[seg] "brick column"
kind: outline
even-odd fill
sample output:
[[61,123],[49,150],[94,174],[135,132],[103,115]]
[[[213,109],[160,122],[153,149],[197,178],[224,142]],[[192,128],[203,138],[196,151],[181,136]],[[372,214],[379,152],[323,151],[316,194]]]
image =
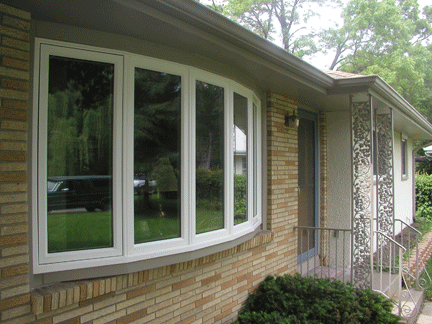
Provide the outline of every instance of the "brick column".
[[34,320],[34,315],[31,316],[29,286],[29,251],[27,191],[27,151],[28,129],[29,79],[30,21],[30,14],[4,5],[0,3],[0,166],[0,312],[0,322],[4,323],[15,322],[24,323]]
[[297,238],[295,227],[298,223],[298,127],[286,127],[284,123],[285,116],[288,112],[291,116],[294,110],[297,115],[298,108],[296,102],[288,98],[274,93],[269,93],[267,100],[267,128],[268,132],[267,137],[268,163],[268,229],[275,233],[274,241],[279,246],[283,246],[288,250],[285,252],[286,260],[286,270],[290,273],[295,272],[297,267]]

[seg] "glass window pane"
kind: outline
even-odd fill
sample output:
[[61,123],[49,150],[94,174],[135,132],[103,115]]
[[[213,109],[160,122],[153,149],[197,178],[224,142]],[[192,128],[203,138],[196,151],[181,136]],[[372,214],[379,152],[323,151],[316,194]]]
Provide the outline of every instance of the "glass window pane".
[[234,224],[236,225],[247,221],[247,194],[248,186],[247,181],[248,169],[247,167],[248,163],[247,159],[248,151],[248,124],[247,111],[248,105],[247,98],[235,93],[234,94]]
[[196,83],[196,233],[198,234],[224,228],[224,117],[224,89],[198,80]]
[[181,77],[174,75],[137,68],[135,69],[134,116],[134,238],[136,244],[141,243],[180,237],[181,233],[180,226],[180,148],[181,134],[180,130],[181,114]]
[[104,63],[54,56],[49,56],[49,63],[47,154],[47,211],[48,249],[49,253],[113,247],[113,230],[111,200],[112,196],[113,116],[113,94],[114,64]]

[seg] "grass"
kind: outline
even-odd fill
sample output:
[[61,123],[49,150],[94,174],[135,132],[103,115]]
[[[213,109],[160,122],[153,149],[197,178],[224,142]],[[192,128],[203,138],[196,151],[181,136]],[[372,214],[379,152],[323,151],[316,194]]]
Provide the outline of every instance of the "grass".
[[113,247],[112,222],[111,211],[101,211],[99,212],[53,214],[49,214],[47,223],[48,227],[48,252],[50,253],[91,249]]
[[[78,212],[56,213],[48,214],[48,253],[74,251],[88,249],[104,248],[113,246],[112,222],[111,211],[97,211],[93,212]],[[134,238],[136,244],[174,238],[179,237],[181,226],[177,211],[178,207],[177,199],[162,199],[157,195],[151,195],[147,207],[140,199],[144,196],[135,196]],[[196,215],[196,230],[198,234],[223,228],[224,224],[223,215],[221,209],[202,206],[197,208]]]

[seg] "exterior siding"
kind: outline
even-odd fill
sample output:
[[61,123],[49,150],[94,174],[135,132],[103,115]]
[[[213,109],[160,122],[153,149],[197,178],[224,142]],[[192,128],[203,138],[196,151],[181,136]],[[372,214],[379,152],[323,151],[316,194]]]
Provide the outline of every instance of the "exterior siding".
[[29,86],[30,14],[0,4],[1,33],[0,62],[0,98],[1,102],[0,117],[0,251],[1,255],[0,272],[0,321],[5,324],[20,323],[50,324],[55,323],[117,323],[229,323],[236,319],[237,313],[247,296],[267,275],[276,274],[295,273],[297,260],[295,227],[297,223],[297,128],[284,127],[284,115],[298,108],[295,102],[277,94],[270,93],[267,99],[268,191],[267,230],[249,241],[231,249],[187,262],[118,276],[68,283],[57,284],[34,290],[30,290],[29,235],[28,215],[34,218],[35,214],[27,208],[28,187],[27,140],[29,133],[29,121],[27,115],[30,91]]

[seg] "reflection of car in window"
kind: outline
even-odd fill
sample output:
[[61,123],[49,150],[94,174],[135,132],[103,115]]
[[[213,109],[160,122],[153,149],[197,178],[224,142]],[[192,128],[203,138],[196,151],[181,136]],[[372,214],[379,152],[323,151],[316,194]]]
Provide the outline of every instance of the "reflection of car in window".
[[148,184],[148,188],[144,187],[146,186],[145,174],[137,174],[135,175],[134,176],[134,194],[136,195],[140,195],[144,194],[146,190],[150,193],[154,192],[156,189],[156,181],[154,180],[150,180]]
[[79,208],[85,208],[89,211],[94,211],[95,209],[108,210],[111,208],[112,187],[112,180],[111,176],[58,176],[54,177],[48,177],[47,182],[47,203],[48,211],[57,210]]

